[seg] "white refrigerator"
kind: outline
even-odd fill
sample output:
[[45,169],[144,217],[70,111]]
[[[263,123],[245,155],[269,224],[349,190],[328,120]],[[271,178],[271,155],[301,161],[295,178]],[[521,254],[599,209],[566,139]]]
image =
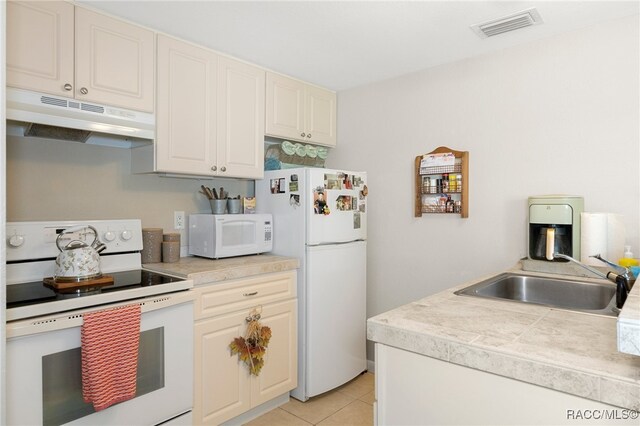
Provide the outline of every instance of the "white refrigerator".
[[298,387],[291,392],[292,397],[303,401],[344,384],[366,370],[366,272],[367,200],[366,173],[314,168],[296,168],[265,172],[264,180],[256,181],[256,212],[273,214],[273,254],[297,257],[300,261],[298,276]]

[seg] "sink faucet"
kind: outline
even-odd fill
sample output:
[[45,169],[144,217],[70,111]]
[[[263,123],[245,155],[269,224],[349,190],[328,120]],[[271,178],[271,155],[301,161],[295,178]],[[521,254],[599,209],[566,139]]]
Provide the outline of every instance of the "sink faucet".
[[590,256],[598,259],[610,266],[616,271],[621,273],[616,273],[612,271],[607,272],[606,274],[588,266],[573,258],[567,255],[559,253],[554,253],[553,256],[570,261],[600,277],[611,281],[616,284],[616,307],[621,309],[625,302],[630,289],[628,269],[612,263],[600,257],[600,255]]
[[630,284],[629,291],[632,286],[635,279],[631,278],[634,276],[630,272],[628,268],[618,265],[607,260],[602,258],[600,254],[589,256],[589,257],[597,259],[606,264],[622,275],[628,280]]

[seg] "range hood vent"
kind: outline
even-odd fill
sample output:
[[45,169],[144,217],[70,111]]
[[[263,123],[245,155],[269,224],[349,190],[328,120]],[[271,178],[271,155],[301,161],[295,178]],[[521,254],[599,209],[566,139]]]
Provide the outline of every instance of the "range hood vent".
[[35,123],[29,123],[24,131],[23,135],[26,137],[36,137],[63,140],[70,140],[70,141],[86,143],[91,134],[89,131],[77,129],[72,129]]
[[543,23],[542,19],[538,11],[534,8],[530,8],[513,14],[489,21],[477,24],[471,26],[471,28],[479,37],[483,39],[527,27]]
[[76,100],[7,87],[6,99],[7,135],[21,137],[35,137],[127,148],[151,144],[155,138],[155,115],[131,110],[76,101]]

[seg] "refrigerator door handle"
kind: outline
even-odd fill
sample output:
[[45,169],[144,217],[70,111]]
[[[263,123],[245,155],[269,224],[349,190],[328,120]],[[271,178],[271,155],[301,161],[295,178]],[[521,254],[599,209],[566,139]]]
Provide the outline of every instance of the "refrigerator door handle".
[[342,242],[325,242],[321,243],[307,244],[307,247],[314,247],[327,246],[338,245],[351,244],[357,242],[366,241],[363,239],[355,239],[357,240],[353,240]]

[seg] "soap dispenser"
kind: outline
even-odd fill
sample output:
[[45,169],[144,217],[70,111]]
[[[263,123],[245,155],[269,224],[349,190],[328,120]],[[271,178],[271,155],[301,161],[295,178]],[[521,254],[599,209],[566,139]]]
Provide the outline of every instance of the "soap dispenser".
[[633,254],[631,251],[631,246],[626,244],[625,248],[623,258],[619,259],[618,264],[621,266],[628,268],[639,265],[638,259],[634,259]]

